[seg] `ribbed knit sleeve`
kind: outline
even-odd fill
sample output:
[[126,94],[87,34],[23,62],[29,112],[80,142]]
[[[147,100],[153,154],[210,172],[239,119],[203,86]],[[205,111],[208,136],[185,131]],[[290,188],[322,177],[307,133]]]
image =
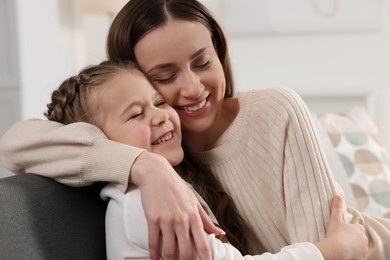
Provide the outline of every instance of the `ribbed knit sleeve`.
[[14,124],[0,139],[0,162],[11,171],[17,173],[23,173],[27,172],[41,175],[52,178],[62,183],[73,186],[85,186],[97,181],[113,182],[119,184],[124,192],[128,184],[129,175],[131,167],[134,161],[143,150],[108,140],[104,133],[96,127],[92,125],[84,123],[77,123],[66,125],[51,121],[43,120],[27,120]]
[[282,88],[271,88],[239,94],[240,111],[231,128],[227,139],[224,144],[208,152],[193,154],[207,165],[222,183],[235,202],[240,212],[253,230],[257,237],[257,241],[253,240],[252,247],[255,253],[259,253],[259,240],[266,251],[277,252],[284,246],[303,241],[315,242],[325,237],[326,226],[330,213],[330,200],[335,193],[334,181],[317,140],[316,133],[310,120],[308,111],[300,97],[291,90]]

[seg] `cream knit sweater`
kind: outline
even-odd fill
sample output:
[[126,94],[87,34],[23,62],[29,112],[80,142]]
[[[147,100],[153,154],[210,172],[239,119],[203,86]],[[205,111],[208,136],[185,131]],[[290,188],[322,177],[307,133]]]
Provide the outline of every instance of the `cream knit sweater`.
[[[282,247],[293,243],[307,241],[314,242],[324,238],[330,207],[329,202],[337,187],[328,166],[306,107],[300,97],[292,91],[284,88],[273,88],[239,93],[240,112],[235,120],[225,143],[211,151],[194,154],[211,169],[220,180],[237,205],[239,210],[257,236],[252,239],[253,254],[264,251],[278,252]],[[40,120],[29,120],[15,124],[0,140],[0,160],[3,165],[16,173],[31,172],[54,178],[61,182],[76,186],[86,185],[97,180],[119,183],[124,191],[127,184],[129,171],[133,162],[142,150],[113,142],[107,139],[101,131],[95,127],[84,123],[78,123],[65,126],[57,123]],[[370,259],[390,259],[390,220],[367,217],[349,208],[349,218],[366,226],[370,241]]]
[[[289,244],[305,241],[318,241],[325,237],[326,225],[330,212],[330,200],[336,192],[333,179],[325,160],[322,155],[308,112],[301,99],[293,92],[286,89],[274,89],[258,90],[243,93],[239,93],[240,112],[236,118],[230,131],[228,140],[221,146],[211,151],[194,154],[199,160],[209,166],[222,183],[235,202],[239,210],[250,225],[259,240],[266,250],[276,253],[282,247]],[[258,242],[252,246],[258,249]]]

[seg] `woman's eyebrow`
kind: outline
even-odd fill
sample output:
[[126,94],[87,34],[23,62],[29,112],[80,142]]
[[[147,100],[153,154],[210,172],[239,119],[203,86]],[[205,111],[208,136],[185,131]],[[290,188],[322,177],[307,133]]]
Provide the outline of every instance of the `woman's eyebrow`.
[[146,72],[144,73],[148,74],[154,71],[154,70],[158,70],[165,69],[171,67],[175,66],[174,65],[173,63],[162,63],[164,64],[159,64],[154,66],[149,70]]
[[207,50],[207,49],[211,47],[209,46],[205,47],[204,47],[200,49],[197,51],[192,55],[191,56],[190,58],[192,59],[196,57]]

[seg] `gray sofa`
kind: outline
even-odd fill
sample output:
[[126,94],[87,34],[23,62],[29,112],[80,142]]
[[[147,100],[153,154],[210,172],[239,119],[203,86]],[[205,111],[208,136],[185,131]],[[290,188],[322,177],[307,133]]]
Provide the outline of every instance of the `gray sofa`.
[[104,222],[107,203],[100,199],[99,193],[104,183],[98,183],[88,187],[80,188],[74,188],[63,185],[47,178],[31,174],[23,174],[0,179],[0,259],[37,259],[41,260],[50,259],[106,259]]

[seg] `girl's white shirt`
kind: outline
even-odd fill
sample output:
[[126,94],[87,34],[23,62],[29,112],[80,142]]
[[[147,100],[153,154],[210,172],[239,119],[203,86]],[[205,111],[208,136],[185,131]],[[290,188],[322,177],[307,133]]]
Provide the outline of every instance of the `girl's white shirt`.
[[[108,184],[101,192],[102,199],[109,200],[106,215],[106,247],[108,260],[127,259],[149,259],[147,222],[142,205],[140,191],[137,187],[126,193],[122,192],[118,185],[112,184]],[[208,234],[208,241],[212,251],[213,259],[222,259],[226,260],[233,259],[247,259],[270,260],[289,260],[300,259],[322,260],[324,259],[318,248],[311,243],[306,242],[293,244],[282,248],[280,252],[274,254],[268,253],[253,256],[247,255],[243,256],[237,249],[230,244],[221,242],[214,234]],[[198,193],[194,192],[203,205],[209,209],[207,205]],[[215,217],[210,213],[210,217],[216,222]]]

